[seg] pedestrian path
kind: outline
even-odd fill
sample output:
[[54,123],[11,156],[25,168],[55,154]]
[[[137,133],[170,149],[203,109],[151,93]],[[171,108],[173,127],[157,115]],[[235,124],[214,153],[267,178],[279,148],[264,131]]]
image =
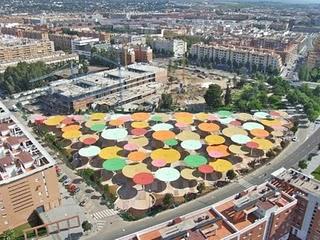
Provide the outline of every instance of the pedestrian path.
[[244,179],[241,179],[238,181],[240,185],[247,189],[248,188],[252,187],[254,185]]
[[93,217],[98,220],[101,219],[111,216],[119,214],[118,213],[118,212],[112,209],[106,209],[101,211],[100,211],[93,214]]
[[97,228],[96,226],[96,231],[101,231],[99,230],[103,229],[104,226],[106,222],[102,220],[98,220],[96,224]]

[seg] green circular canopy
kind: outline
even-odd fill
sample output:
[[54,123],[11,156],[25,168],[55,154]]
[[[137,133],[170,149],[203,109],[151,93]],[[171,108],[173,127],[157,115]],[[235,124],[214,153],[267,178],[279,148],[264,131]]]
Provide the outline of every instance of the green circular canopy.
[[203,156],[199,155],[191,155],[187,156],[184,160],[185,164],[190,167],[194,168],[198,167],[207,163],[207,159]]
[[155,115],[151,117],[151,121],[152,120],[156,122],[161,122],[162,121],[162,117],[158,115]]
[[164,143],[169,146],[174,146],[178,144],[178,141],[175,139],[167,139],[169,140],[165,140]]
[[222,111],[218,111],[217,113],[219,117],[224,118],[230,117],[232,114],[232,112],[224,110],[220,110]]
[[104,169],[106,170],[113,171],[117,171],[123,169],[123,168],[126,164],[126,163],[125,159],[121,158],[114,158],[104,161],[103,166]]
[[93,131],[98,132],[102,132],[104,130],[105,126],[105,124],[99,123],[95,124],[93,124],[90,129]]

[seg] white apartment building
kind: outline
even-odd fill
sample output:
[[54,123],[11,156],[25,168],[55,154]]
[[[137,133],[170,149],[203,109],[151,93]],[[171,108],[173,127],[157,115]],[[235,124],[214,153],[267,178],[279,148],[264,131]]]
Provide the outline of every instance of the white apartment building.
[[215,45],[195,44],[191,46],[190,52],[191,56],[195,57],[198,59],[208,59],[209,61],[213,61],[216,59],[220,60],[224,59],[226,61],[236,62],[245,66],[249,63],[251,67],[255,64],[257,67],[261,66],[265,69],[268,67],[275,69],[281,70],[283,66],[282,63],[281,56],[273,51],[262,50],[253,48],[229,46]]
[[90,57],[91,53],[92,52],[88,52],[87,47],[88,45],[92,45],[96,43],[99,43],[99,38],[92,38],[82,37],[84,38],[79,38],[71,40],[71,47],[72,53],[77,53],[75,54],[82,55],[88,57]]
[[174,57],[178,58],[184,56],[184,55],[187,51],[187,44],[185,41],[177,39],[172,40],[162,39],[158,39],[153,41],[153,49],[157,51],[163,51],[172,53]]

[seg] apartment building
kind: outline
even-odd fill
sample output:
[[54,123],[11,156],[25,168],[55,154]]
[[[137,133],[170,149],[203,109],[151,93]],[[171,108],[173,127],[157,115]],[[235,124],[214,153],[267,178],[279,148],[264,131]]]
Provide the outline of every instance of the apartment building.
[[265,70],[268,68],[281,70],[283,67],[281,56],[273,51],[246,47],[222,45],[217,45],[193,44],[190,50],[190,55],[198,60],[202,59],[206,59],[211,62],[219,60],[217,61],[228,63],[229,60],[232,63],[236,62],[239,65],[252,68],[254,66],[262,68]]
[[60,205],[60,195],[57,177],[55,167],[55,162],[52,158],[46,151],[34,138],[28,131],[8,110],[0,101],[0,213],[1,217],[0,222],[0,233],[31,221],[37,216],[36,212],[45,212]]
[[52,35],[50,32],[48,36],[50,41],[54,42],[54,45],[57,50],[61,50],[70,51],[72,47],[72,43],[71,45],[72,40],[77,39],[78,37],[74,35],[61,34],[57,33],[53,33]]
[[163,223],[141,231],[135,234],[120,238],[120,240],[129,240],[133,239],[146,240],[165,239],[190,240],[272,240],[287,239],[290,233],[290,223],[292,219],[292,213],[298,201],[288,194],[278,189],[271,184],[267,182],[258,186],[254,186],[246,190],[234,195],[206,208],[178,217],[174,220]]
[[164,39],[158,39],[153,41],[153,49],[158,52],[164,52],[168,53],[173,54],[173,56],[177,58],[182,57],[184,56],[187,51],[187,44],[185,41],[176,39],[172,40]]
[[51,86],[51,89],[46,96],[43,102],[49,112],[66,113],[71,113],[79,111],[84,111],[91,107],[93,103],[101,102],[111,107],[125,104],[155,93],[159,87],[158,83],[167,82],[167,70],[146,64],[131,64],[121,70],[121,78],[117,69],[109,70],[91,74],[82,77],[76,78],[71,82],[68,80],[57,82]]
[[12,27],[13,28],[8,27],[4,27],[0,29],[2,34],[15,36],[21,38],[28,38],[42,40],[48,40],[48,32],[46,31],[39,31],[31,29],[22,28],[18,28]]
[[159,240],[161,239],[190,240],[285,240],[290,239],[299,240],[316,240],[320,239],[320,182],[309,177],[293,169],[287,169],[282,168],[274,172],[271,179],[263,184],[251,187],[217,203],[194,212],[189,213],[171,220],[123,237],[118,240]]
[[138,62],[144,62],[148,63],[152,62],[153,58],[153,52],[151,48],[146,46],[142,46],[140,45],[134,48],[135,57],[135,61]]
[[17,38],[12,36],[6,35],[0,35],[0,63],[3,63],[17,61],[23,61],[30,58],[39,57],[54,52],[54,46],[53,42],[46,40],[38,40],[22,38]]
[[74,53],[88,57],[92,56],[90,51],[88,51],[88,46],[92,46],[97,43],[99,43],[99,38],[84,37],[80,37],[82,38],[79,38],[71,40],[71,49],[72,53]]
[[296,237],[302,240],[315,240],[320,239],[320,182],[309,177],[293,169],[286,170],[284,169],[280,169],[273,174],[274,178],[271,182],[273,185],[289,194],[297,199],[297,205],[293,213],[293,220],[291,224],[291,234]]

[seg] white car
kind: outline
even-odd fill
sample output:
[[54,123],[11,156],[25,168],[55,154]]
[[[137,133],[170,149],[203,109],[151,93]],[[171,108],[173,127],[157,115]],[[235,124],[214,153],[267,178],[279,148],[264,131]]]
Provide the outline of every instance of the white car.
[[69,178],[67,178],[67,179],[63,181],[63,185],[66,186],[70,184],[71,183],[71,179]]

